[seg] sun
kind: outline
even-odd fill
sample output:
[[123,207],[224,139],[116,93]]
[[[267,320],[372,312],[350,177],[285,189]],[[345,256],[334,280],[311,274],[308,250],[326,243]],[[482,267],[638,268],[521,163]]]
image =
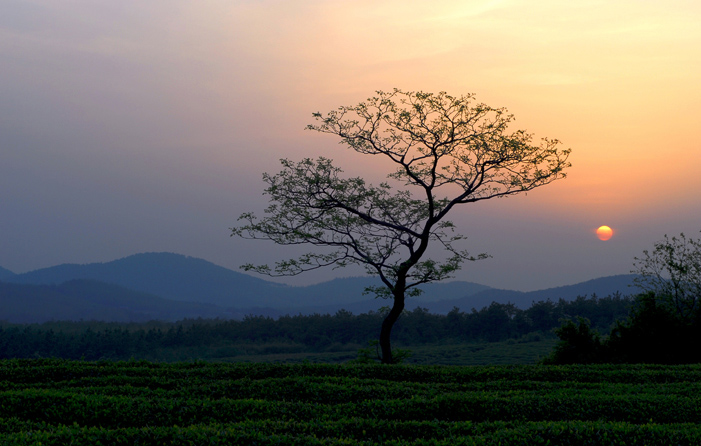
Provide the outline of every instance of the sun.
[[613,231],[609,226],[603,225],[605,226],[600,226],[596,231],[597,236],[600,240],[605,241],[609,240],[613,235]]

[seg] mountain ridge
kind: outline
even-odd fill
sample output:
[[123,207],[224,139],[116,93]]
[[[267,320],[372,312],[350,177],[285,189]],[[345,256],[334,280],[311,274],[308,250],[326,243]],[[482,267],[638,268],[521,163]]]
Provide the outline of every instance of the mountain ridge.
[[432,311],[440,313],[446,313],[454,306],[459,306],[469,303],[475,308],[479,309],[493,302],[505,303],[509,302],[522,309],[530,307],[534,302],[551,300],[555,301],[559,299],[572,300],[579,296],[588,297],[595,295],[599,297],[604,297],[618,293],[624,296],[635,293],[630,292],[634,283],[634,279],[639,276],[632,274],[617,275],[601,277],[570,285],[562,286],[527,292],[497,289],[493,288],[475,293],[474,295],[448,302],[444,301],[431,307]]
[[142,253],[103,263],[75,264],[64,263],[53,267],[44,268],[13,276],[7,280],[12,282],[39,285],[59,284],[71,279],[90,279],[122,286],[134,290],[157,295],[174,301],[191,301],[228,306],[230,295],[223,295],[219,292],[213,293],[206,302],[199,299],[201,289],[197,289],[194,281],[184,279],[193,275],[193,271],[199,282],[204,281],[218,281],[236,290],[242,297],[247,297],[272,283],[219,266],[205,260],[173,253]]
[[[69,280],[78,279],[94,280],[112,284],[173,300],[214,304],[226,308],[270,307],[276,308],[301,308],[317,305],[320,299],[329,304],[342,304],[367,300],[363,293],[366,287],[381,284],[378,278],[368,276],[351,278],[339,278],[313,285],[298,287],[284,285],[240,273],[198,258],[170,253],[141,253],[104,263],[76,264],[63,264],[15,275],[8,278],[8,282],[38,285],[59,284]],[[448,295],[455,298],[481,291],[490,287],[469,282],[447,282],[426,285],[424,300],[441,300],[439,296]]]
[[[356,313],[375,311],[391,303],[362,294],[365,287],[380,284],[379,279],[370,276],[341,278],[303,287],[283,285],[230,270],[202,259],[170,253],[142,253],[103,263],[79,264],[64,264],[20,274],[9,273],[0,284],[5,285],[0,297],[0,320],[31,321],[32,305],[22,309],[20,303],[34,301],[33,308],[45,310],[36,315],[34,322],[53,318],[84,319],[97,317],[127,321],[150,319],[171,320],[178,318],[216,317],[240,319],[250,314],[276,317],[291,314],[334,313],[342,309]],[[511,303],[524,310],[534,302],[559,299],[572,300],[579,296],[597,295],[603,297],[619,292],[625,296],[635,276],[630,274],[602,277],[571,285],[527,292],[498,289],[470,282],[455,281],[429,284],[422,287],[425,291],[421,296],[407,299],[406,309],[425,308],[432,312],[446,314],[456,306],[462,311],[479,310],[495,302],[502,304]],[[22,289],[7,287],[11,284],[38,287]],[[73,304],[75,312],[68,311]]]

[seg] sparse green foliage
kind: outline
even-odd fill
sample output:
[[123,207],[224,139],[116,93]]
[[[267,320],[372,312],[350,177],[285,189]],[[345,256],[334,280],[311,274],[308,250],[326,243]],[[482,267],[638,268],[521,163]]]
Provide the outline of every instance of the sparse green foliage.
[[[380,348],[378,340],[372,340],[368,342],[368,347],[364,348],[358,350],[358,357],[352,362],[360,364],[371,364],[382,360],[379,348]],[[406,359],[413,355],[410,349],[393,349],[392,352],[393,364],[401,364]]]
[[[389,93],[381,92],[356,106],[342,107],[325,115],[313,113],[318,125],[309,125],[308,129],[337,136],[345,146],[361,154],[373,155],[389,164],[388,182],[372,185],[361,178],[343,178],[341,170],[325,157],[297,162],[282,160],[283,169],[279,174],[263,176],[271,202],[262,220],[250,213],[241,214],[242,226],[232,228],[232,234],[249,238],[270,240],[283,245],[309,244],[320,249],[291,260],[276,263],[275,267],[244,265],[244,269],[272,275],[291,275],[326,266],[343,267],[352,264],[362,265],[369,274],[378,275],[386,287],[372,289],[378,296],[393,299],[393,306],[383,323],[380,338],[383,363],[393,363],[390,336],[391,329],[404,308],[406,297],[417,294],[420,285],[449,278],[467,261],[485,258],[485,254],[473,256],[456,245],[465,237],[454,233],[454,224],[446,219],[448,213],[459,205],[526,192],[564,177],[570,151],[561,149],[557,140],[543,139],[539,145],[532,145],[532,136],[522,130],[511,131],[508,126],[514,118],[505,111],[475,102],[473,95],[455,97],[444,93],[406,92],[397,89]],[[441,246],[448,255],[441,259],[428,259],[423,256],[432,243]]]
[[690,322],[698,318],[701,307],[701,240],[686,237],[683,232],[678,236],[669,237],[665,235],[663,240],[656,242],[652,251],[644,250],[642,258],[635,258],[633,271],[641,276],[636,281],[636,285],[645,291],[654,293],[659,303],[675,313],[682,319]]

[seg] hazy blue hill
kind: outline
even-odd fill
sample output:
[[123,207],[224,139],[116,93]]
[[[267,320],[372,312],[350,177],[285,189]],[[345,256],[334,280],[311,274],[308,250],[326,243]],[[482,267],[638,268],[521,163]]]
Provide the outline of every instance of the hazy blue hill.
[[424,303],[458,299],[467,296],[471,296],[484,291],[493,289],[490,287],[472,282],[458,281],[452,281],[454,282],[436,283],[427,284],[421,287],[425,292],[416,298],[410,300],[419,303]]
[[288,287],[284,289],[284,293],[280,293],[280,298],[274,308],[299,309],[311,306],[327,305],[334,308],[338,305],[345,304],[362,300],[367,300],[369,297],[363,293],[366,287],[380,285],[381,281],[377,278],[371,277],[351,277],[347,278],[339,278],[313,285]]
[[[336,279],[318,284],[301,287],[285,286],[231,270],[201,259],[170,253],[142,253],[110,262],[81,265],[75,264],[64,264],[13,276],[8,281],[31,284],[57,284],[76,279],[88,279],[119,285],[123,287],[173,300],[215,304],[227,308],[241,308],[264,307],[293,311],[319,305],[332,306],[357,303],[371,300],[372,296],[362,295],[366,286],[382,284],[379,279],[371,277],[357,277]],[[425,285],[425,292],[418,300],[427,302],[458,298],[483,290],[489,287],[468,282],[449,282]]]
[[[201,259],[170,253],[143,253],[110,262],[83,265],[65,264],[17,275],[11,274],[4,282],[55,286],[36,291],[42,297],[50,290],[63,290],[62,299],[81,297],[83,304],[98,305],[100,309],[111,308],[115,311],[112,320],[120,314],[128,321],[137,315],[148,314],[157,319],[171,319],[177,317],[196,317],[214,314],[237,318],[250,314],[259,314],[271,316],[289,314],[334,313],[342,308],[359,314],[391,304],[362,293],[366,287],[380,284],[379,279],[372,277],[356,277],[336,279],[310,286],[296,287],[281,285],[234,271]],[[424,285],[422,296],[407,299],[407,310],[422,307],[438,313],[446,313],[456,306],[463,311],[482,308],[494,302],[513,303],[520,308],[528,308],[534,301],[563,299],[568,300],[596,293],[601,298],[619,291],[626,296],[637,291],[629,287],[635,275],[620,275],[591,280],[573,285],[530,292],[494,289],[474,283],[457,281]],[[63,308],[56,308],[53,319],[59,319],[68,314]],[[90,285],[84,282],[66,283],[77,279],[101,282]],[[177,306],[186,302],[200,307]],[[88,314],[87,308],[83,319],[91,318]],[[111,289],[105,284],[117,286]]]
[[[426,286],[428,299],[424,300],[420,297],[407,299],[405,309],[410,312],[418,307],[425,308],[434,313],[446,314],[457,306],[461,311],[468,312],[474,309],[479,310],[495,302],[503,304],[512,303],[522,309],[527,309],[535,302],[549,300],[556,301],[562,299],[569,301],[581,296],[591,297],[594,293],[599,297],[606,297],[619,291],[623,295],[635,294],[636,290],[628,286],[636,276],[632,275],[616,275],[592,280],[572,285],[530,292],[495,289],[468,282],[453,282],[433,284]],[[274,317],[287,314],[333,314],[342,309],[357,314],[377,311],[383,306],[391,306],[392,301],[373,299],[366,295],[364,300],[342,303],[333,303],[320,299],[307,306],[266,308],[253,308],[241,309],[236,313],[239,318],[247,314],[253,314]],[[335,282],[337,285],[354,286],[353,279],[327,282],[322,285],[330,285]],[[445,296],[445,300],[435,300],[441,296]]]
[[625,274],[598,278],[572,285],[552,288],[525,293],[532,299],[524,303],[528,308],[533,300],[556,300],[561,297],[567,300],[571,300],[579,296],[591,296],[595,294],[599,297],[604,297],[618,292],[625,296],[639,293],[640,290],[632,285],[634,280],[638,276],[634,274]]
[[0,280],[4,280],[9,279],[17,275],[15,273],[7,269],[0,267]]
[[[386,303],[382,304],[372,303],[377,301],[372,294],[363,294],[367,286],[378,286],[383,284],[378,277],[362,277],[340,278],[314,285],[303,287],[289,287],[284,290],[286,298],[279,306],[289,308],[300,308],[312,306],[317,307],[323,306],[335,309],[337,304],[351,304],[346,306],[359,306],[363,308],[378,308]],[[414,300],[418,302],[433,302],[460,298],[469,295],[488,289],[489,287],[471,282],[455,281],[454,282],[436,283],[428,284],[421,287],[424,292]]]
[[[16,323],[27,323],[42,322],[50,320],[64,320],[93,319],[97,316],[101,316],[99,306],[84,302],[73,297],[64,295],[54,287],[8,283],[2,282],[0,286],[0,320]],[[120,318],[126,315],[115,312],[114,317]]]
[[74,280],[58,285],[35,285],[10,283],[4,282],[0,283],[0,320],[16,323],[38,323],[53,320],[81,320],[124,321],[173,320],[200,317],[206,318],[231,317],[224,310],[215,306],[186,302],[175,302],[155,296],[129,290],[119,286],[88,280]]
[[438,313],[446,313],[456,306],[465,311],[475,308],[480,309],[488,305],[492,302],[505,303],[511,302],[521,309],[528,309],[533,302],[549,300],[556,301],[561,298],[565,300],[572,300],[579,296],[586,296],[591,297],[594,293],[599,297],[604,297],[619,292],[624,296],[637,293],[637,289],[631,286],[636,275],[629,274],[627,275],[618,275],[599,278],[572,285],[552,288],[529,292],[522,292],[510,290],[488,289],[460,299],[440,302],[426,306],[431,310]]
[[201,317],[206,318],[227,317],[228,313],[221,307],[211,304],[205,304],[193,302],[174,301],[149,294],[130,290],[117,285],[107,284],[100,282],[88,280],[74,280],[61,284],[57,288],[65,293],[100,306],[112,308],[119,308],[142,314],[150,319],[174,320]]
[[65,264],[21,274],[11,278],[12,282],[35,284],[58,284],[75,279],[89,279],[118,285],[138,291],[153,294],[167,299],[215,304],[226,307],[236,307],[258,305],[264,306],[277,301],[276,297],[284,286],[230,270],[201,259],[170,253],[143,253],[104,263],[95,263],[83,265]]

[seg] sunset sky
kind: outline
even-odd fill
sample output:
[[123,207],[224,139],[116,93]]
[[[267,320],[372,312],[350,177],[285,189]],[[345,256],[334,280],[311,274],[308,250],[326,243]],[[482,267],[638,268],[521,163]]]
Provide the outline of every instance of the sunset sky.
[[[165,251],[199,257],[233,269],[246,262],[274,262],[301,252],[263,242],[231,238],[229,229],[243,211],[260,211],[266,206],[261,173],[279,171],[279,158],[330,157],[350,175],[377,176],[383,169],[376,159],[349,152],[331,136],[303,130],[316,112],[359,103],[379,90],[445,91],[455,96],[474,92],[480,102],[507,109],[517,117],[514,125],[541,137],[558,138],[572,153],[568,178],[521,196],[462,206],[451,216],[459,231],[468,236],[467,249],[492,254],[492,259],[467,264],[455,279],[525,291],[575,283],[597,277],[631,272],[633,259],[666,234],[701,237],[701,3],[696,0],[519,1],[266,1],[3,0],[0,4],[0,266],[18,273],[63,263],[105,262],[140,252]],[[292,284],[309,284],[358,271],[328,270],[281,281]],[[608,242],[597,239],[596,228],[608,224],[615,233]]]

